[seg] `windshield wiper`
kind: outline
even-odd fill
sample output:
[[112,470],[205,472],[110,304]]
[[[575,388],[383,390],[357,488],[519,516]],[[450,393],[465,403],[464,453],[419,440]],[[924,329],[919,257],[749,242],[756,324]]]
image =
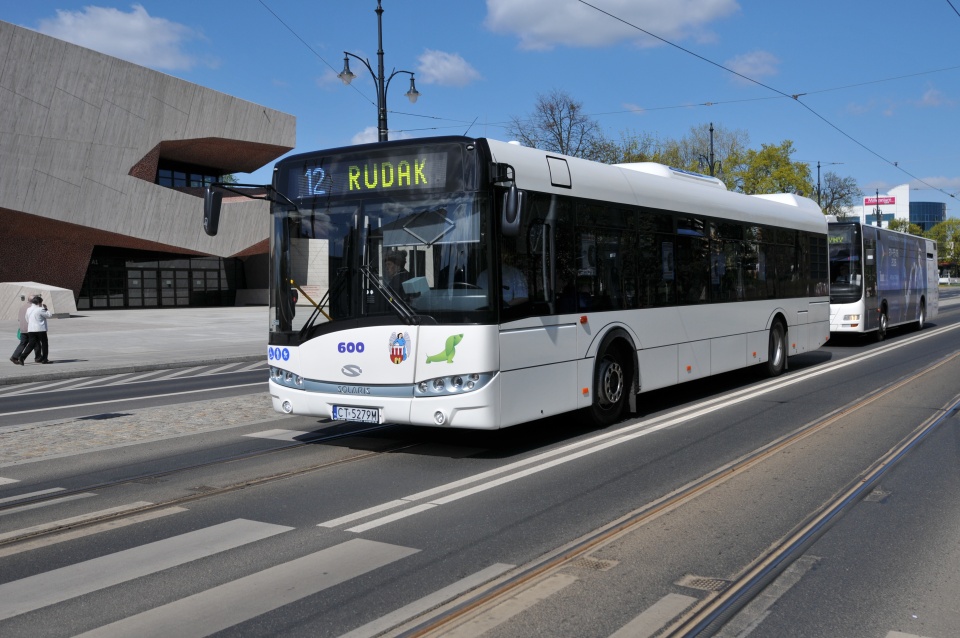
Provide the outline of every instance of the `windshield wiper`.
[[340,268],[334,280],[331,284],[322,298],[316,305],[314,310],[299,332],[300,338],[304,337],[314,324],[321,313],[329,317],[322,310],[323,306],[328,306],[330,298],[334,294],[339,296],[344,285],[348,279],[349,272],[349,268]]
[[419,325],[420,322],[417,313],[390,288],[384,285],[377,274],[372,272],[369,266],[363,265],[360,270],[366,280],[378,291],[388,304],[407,325]]

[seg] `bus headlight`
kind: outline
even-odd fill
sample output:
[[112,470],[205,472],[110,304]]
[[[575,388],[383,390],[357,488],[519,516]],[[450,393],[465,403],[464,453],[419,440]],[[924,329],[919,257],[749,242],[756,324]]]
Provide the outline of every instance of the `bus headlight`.
[[452,375],[419,381],[415,386],[415,395],[420,397],[427,396],[450,395],[460,394],[477,390],[489,384],[494,377],[494,373],[472,373],[464,375]]
[[844,315],[843,318],[844,321],[859,321],[860,319],[860,315],[858,314],[852,314],[848,315]]

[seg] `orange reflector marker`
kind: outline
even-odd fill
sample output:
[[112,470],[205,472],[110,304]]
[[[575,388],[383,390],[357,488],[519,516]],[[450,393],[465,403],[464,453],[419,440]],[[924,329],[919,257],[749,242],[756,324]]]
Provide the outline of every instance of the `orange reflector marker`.
[[688,365],[686,366],[686,370],[688,373],[691,372],[692,368],[692,366]]
[[580,321],[581,324],[583,324],[587,323],[587,316],[581,316],[579,321]]
[[585,387],[582,390],[582,394],[585,396],[589,395],[589,388]]
[[755,350],[752,354],[753,358],[756,358],[757,357],[757,353]]

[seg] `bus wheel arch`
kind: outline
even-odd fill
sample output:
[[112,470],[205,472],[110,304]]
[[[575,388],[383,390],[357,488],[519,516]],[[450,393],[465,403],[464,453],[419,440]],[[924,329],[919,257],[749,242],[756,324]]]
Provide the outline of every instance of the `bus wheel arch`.
[[925,297],[921,296],[919,300],[918,313],[917,320],[915,324],[915,330],[921,330],[924,328],[926,317],[926,310]]
[[593,400],[587,411],[588,417],[593,424],[599,426],[608,426],[622,419],[627,407],[632,411],[636,410],[636,396],[639,384],[638,375],[639,369],[637,351],[632,339],[626,331],[621,329],[614,329],[604,336],[597,351],[593,375]]
[[774,377],[779,375],[787,369],[788,354],[787,341],[787,323],[785,317],[781,314],[777,312],[772,319],[768,335],[768,355],[767,360],[763,367],[766,376],[770,377]]
[[877,342],[883,341],[886,338],[888,329],[888,312],[886,300],[881,303],[879,309],[878,326],[874,336]]

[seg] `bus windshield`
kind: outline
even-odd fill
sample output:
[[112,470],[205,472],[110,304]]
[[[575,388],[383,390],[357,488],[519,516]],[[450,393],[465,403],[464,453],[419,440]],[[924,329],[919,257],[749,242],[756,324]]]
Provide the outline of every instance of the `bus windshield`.
[[863,264],[861,258],[861,242],[859,226],[855,224],[834,224],[829,224],[828,239],[829,250],[830,294],[831,303],[850,303],[861,298],[863,291]]
[[489,246],[483,241],[488,197],[481,194],[460,192],[406,197],[374,196],[363,198],[317,200],[317,207],[295,210],[283,205],[274,206],[271,236],[271,334],[286,333],[285,343],[296,344],[338,327],[332,324],[349,321],[352,326],[392,323],[478,323],[491,320],[490,288],[477,286],[479,273],[488,261]]

